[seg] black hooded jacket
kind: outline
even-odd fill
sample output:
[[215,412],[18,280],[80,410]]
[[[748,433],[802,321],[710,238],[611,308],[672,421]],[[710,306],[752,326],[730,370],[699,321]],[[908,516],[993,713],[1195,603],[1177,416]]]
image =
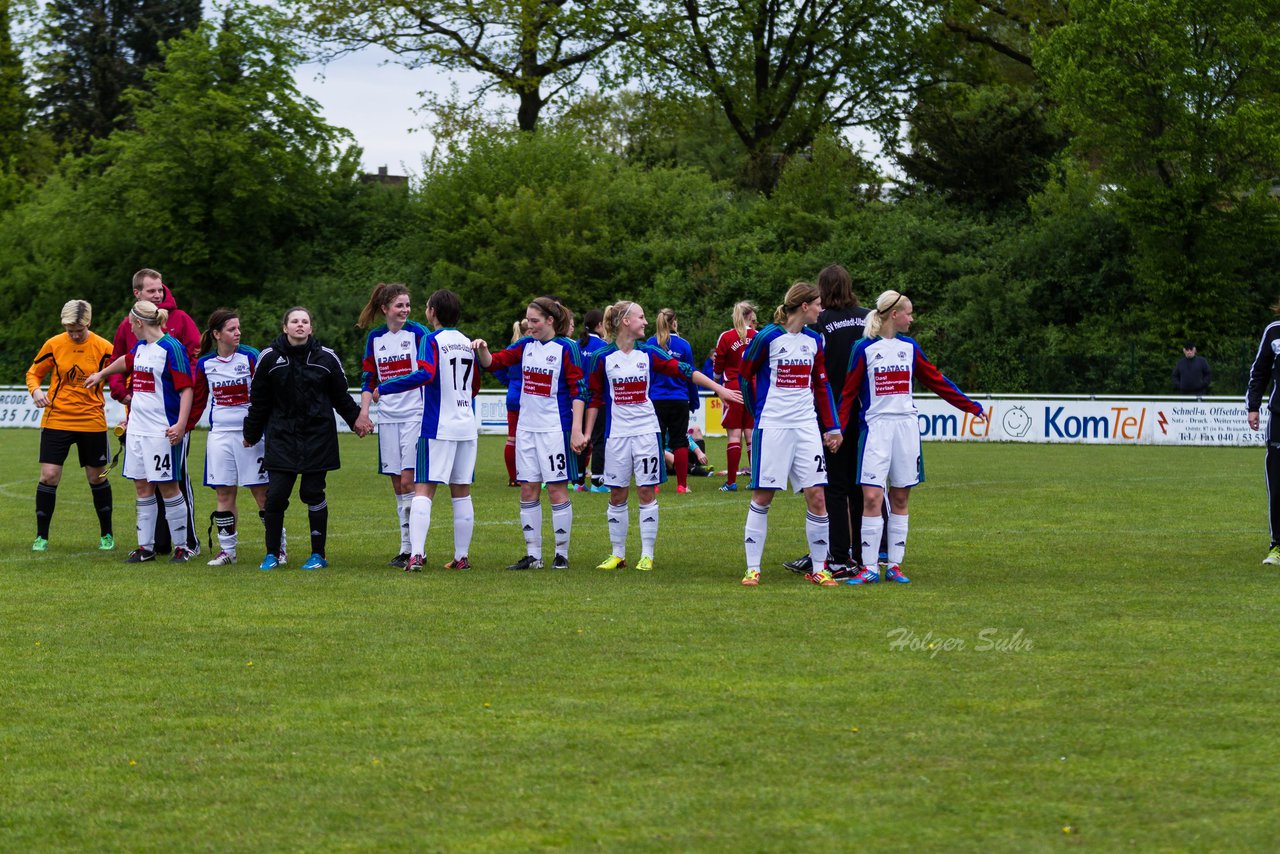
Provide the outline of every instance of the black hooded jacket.
[[282,333],[261,353],[250,391],[250,408],[242,427],[245,440],[255,444],[266,432],[264,467],[268,470],[304,473],[335,470],[341,467],[334,410],[352,427],[361,411],[349,394],[345,374],[335,353],[312,338],[300,345],[291,345]]

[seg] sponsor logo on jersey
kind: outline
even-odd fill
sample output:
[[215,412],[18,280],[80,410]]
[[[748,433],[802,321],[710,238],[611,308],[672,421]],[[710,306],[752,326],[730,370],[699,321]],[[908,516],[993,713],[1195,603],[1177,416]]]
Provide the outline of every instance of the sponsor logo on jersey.
[[154,393],[156,389],[155,376],[147,369],[141,368],[135,364],[135,368],[132,379],[132,391],[135,393]]
[[553,372],[542,368],[526,366],[523,371],[523,390],[531,396],[550,397],[552,390],[551,386],[552,382]]
[[883,368],[879,368],[874,371],[874,392],[876,396],[899,395],[911,394],[911,371],[901,366],[890,366]]
[[387,358],[378,360],[379,374],[380,378],[384,380],[405,375],[412,373],[412,360],[409,355],[400,354]]
[[812,363],[806,360],[786,360],[778,363],[775,375],[775,384],[778,389],[801,389],[809,387]]
[[623,377],[610,380],[613,394],[613,402],[617,405],[641,405],[646,402],[648,384],[644,377]]
[[221,380],[210,384],[214,402],[218,406],[243,406],[249,404],[249,387],[247,382],[242,379]]

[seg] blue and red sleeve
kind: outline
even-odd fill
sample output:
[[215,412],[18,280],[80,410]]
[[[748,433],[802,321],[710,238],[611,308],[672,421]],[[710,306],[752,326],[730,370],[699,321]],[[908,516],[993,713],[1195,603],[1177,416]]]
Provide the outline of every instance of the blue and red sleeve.
[[923,385],[954,406],[971,414],[980,415],[983,411],[981,405],[966,396],[927,359],[920,348],[913,341],[914,357],[914,372]]

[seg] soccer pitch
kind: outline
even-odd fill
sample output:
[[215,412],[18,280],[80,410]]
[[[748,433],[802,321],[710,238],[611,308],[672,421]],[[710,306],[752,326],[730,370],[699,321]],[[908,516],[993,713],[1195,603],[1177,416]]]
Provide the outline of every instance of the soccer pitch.
[[[425,572],[413,576],[384,565],[399,550],[390,488],[375,472],[376,443],[342,436],[343,470],[329,477],[331,570],[299,572],[306,511],[295,498],[289,510],[290,568],[260,573],[261,527],[243,490],[240,565],[121,564],[134,542],[132,484],[115,477],[117,551],[96,552],[97,528],[81,471],[65,470],[48,553],[33,555],[37,431],[5,430],[0,455],[7,473],[0,492],[0,850],[585,850],[669,851],[820,850],[1271,849],[1280,835],[1280,716],[1275,664],[1280,571],[1258,565],[1267,548],[1261,449],[953,444],[926,445],[928,482],[913,493],[906,585],[819,589],[779,566],[803,551],[803,502],[790,494],[773,503],[762,586],[740,587],[747,493],[719,494],[716,479],[692,479],[689,496],[663,488],[656,572],[593,570],[608,551],[603,494],[576,494],[570,571],[503,572],[523,551],[498,437],[482,437],[471,572],[444,572],[453,547],[449,501],[436,500]],[[196,487],[203,536],[213,492]],[[628,562],[639,557],[634,493]],[[204,433],[195,436],[191,468],[202,471]]]

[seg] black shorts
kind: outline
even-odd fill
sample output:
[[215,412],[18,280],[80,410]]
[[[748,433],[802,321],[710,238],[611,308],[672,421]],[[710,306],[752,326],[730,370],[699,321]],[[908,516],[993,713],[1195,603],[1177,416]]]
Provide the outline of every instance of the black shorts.
[[106,431],[85,432],[43,428],[41,432],[39,458],[40,463],[62,466],[65,462],[73,444],[78,448],[79,466],[84,467],[105,467],[110,462],[109,444]]

